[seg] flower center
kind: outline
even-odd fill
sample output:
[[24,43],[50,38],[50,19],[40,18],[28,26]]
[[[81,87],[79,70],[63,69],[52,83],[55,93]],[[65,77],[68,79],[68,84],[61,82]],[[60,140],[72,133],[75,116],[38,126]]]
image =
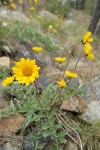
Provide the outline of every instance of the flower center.
[[29,67],[25,66],[22,71],[23,75],[27,77],[31,76],[33,72],[33,70],[31,66],[30,67],[28,66]]

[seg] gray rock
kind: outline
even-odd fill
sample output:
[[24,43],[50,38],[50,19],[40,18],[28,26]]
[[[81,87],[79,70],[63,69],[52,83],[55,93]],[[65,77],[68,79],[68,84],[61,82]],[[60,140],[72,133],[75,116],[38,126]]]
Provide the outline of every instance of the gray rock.
[[73,23],[74,21],[70,19],[66,19],[65,21],[65,25],[68,25]]
[[70,96],[69,100],[67,97],[67,100],[63,101],[63,103],[62,103],[60,108],[63,110],[71,111],[72,112],[81,113],[85,111],[86,107],[87,106],[85,101],[81,99],[77,99],[79,98],[75,96]]
[[27,136],[24,138],[23,145],[24,150],[33,150],[35,144],[32,138],[32,136],[28,135],[30,136]]
[[80,118],[91,124],[95,124],[95,123],[100,121],[100,82],[99,80],[95,81],[97,80],[93,81],[89,83],[84,84],[82,87],[84,91],[84,97],[87,103],[87,107],[84,113],[79,116]]
[[4,7],[2,8],[0,8],[0,17],[3,18],[7,18],[7,20],[13,20],[13,19],[21,21],[28,23],[30,20],[29,18],[24,15],[21,11],[13,11],[9,9],[5,9]]
[[84,84],[82,88],[83,88],[84,92],[84,97],[88,102],[91,101],[100,101],[100,81],[92,81],[94,82]]
[[[36,139],[33,139],[31,135],[29,135],[25,137],[23,142],[23,146],[24,150],[33,150],[35,147],[36,143]],[[45,137],[47,138],[42,138],[37,141],[41,144],[44,144],[44,146],[43,150],[45,150],[46,146],[47,148],[48,143],[52,143],[53,139],[50,137]],[[38,150],[40,150],[39,148]]]
[[73,78],[71,81],[70,85],[74,88],[78,88],[81,82],[80,81],[78,78]]
[[21,58],[26,58],[35,59],[37,63],[40,67],[46,66],[47,65],[44,57],[42,54],[43,53],[37,53],[32,50],[32,48],[33,44],[30,42],[25,42],[23,48],[22,52],[21,49],[19,52],[18,50],[15,58],[15,59],[19,60]]
[[2,67],[6,67],[10,68],[10,61],[9,57],[0,57],[0,69]]
[[46,10],[41,10],[40,12],[40,16],[42,16],[44,18],[57,19],[56,15],[55,15],[52,13]]
[[81,118],[82,119],[91,124],[96,124],[94,123],[100,122],[100,101],[93,101],[89,103],[84,113],[80,116]]
[[51,81],[49,82],[55,82],[55,80],[59,80],[59,76],[60,78],[63,74],[63,71],[61,71],[58,69],[51,66],[47,66],[43,68],[41,72],[42,75],[46,77]]
[[2,148],[1,146],[0,150],[23,150],[22,143],[22,142],[18,140],[14,141],[13,139],[13,141],[6,143]]
[[4,147],[0,147],[0,150],[4,150]]
[[41,91],[42,90],[46,88],[46,87],[50,82],[48,78],[43,76],[40,76],[36,81],[36,85],[39,91],[40,90]]

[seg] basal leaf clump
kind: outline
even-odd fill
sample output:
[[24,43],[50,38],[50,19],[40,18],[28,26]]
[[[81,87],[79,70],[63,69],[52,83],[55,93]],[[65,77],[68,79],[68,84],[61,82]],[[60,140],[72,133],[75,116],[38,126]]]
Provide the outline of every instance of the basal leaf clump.
[[[38,66],[37,65],[36,60],[33,60],[22,58],[17,62],[15,62],[15,66],[11,67],[13,72],[12,76],[8,77],[3,81],[3,85],[5,86],[4,90],[12,96],[16,97],[17,101],[15,105],[13,100],[5,113],[3,110],[0,115],[2,117],[4,117],[10,114],[14,114],[21,113],[25,116],[26,119],[23,125],[23,127],[21,133],[28,133],[27,128],[33,127],[35,128],[31,131],[34,139],[35,139],[35,143],[34,148],[37,149],[41,147],[41,149],[43,148],[45,144],[41,144],[41,140],[45,138],[50,140],[51,144],[49,147],[51,149],[58,150],[63,149],[64,144],[64,140],[68,137],[79,146],[81,150],[83,150],[83,145],[81,137],[79,134],[81,131],[76,126],[74,130],[73,123],[71,127],[69,119],[66,116],[67,112],[62,111],[60,108],[61,105],[64,100],[74,94],[78,96],[81,94],[80,89],[74,89],[74,88],[70,86],[71,81],[73,78],[77,78],[79,76],[76,69],[80,59],[83,57],[86,57],[90,59],[94,59],[89,42],[92,42],[93,40],[90,36],[90,32],[86,32],[86,33],[81,41],[76,44],[73,47],[70,51],[68,58],[64,57],[57,57],[53,59],[60,65],[62,63],[66,63],[65,67],[63,70],[63,74],[59,76],[59,80],[49,84],[44,90],[40,92],[36,83],[40,75],[38,71],[42,69]],[[85,55],[83,50],[83,55],[79,58],[75,65],[75,66],[72,71],[67,70],[67,69],[71,55],[76,46],[81,43],[84,44],[85,48]],[[34,47],[33,45],[32,50],[37,53],[41,53],[43,50],[43,48],[39,46]],[[66,81],[65,79],[66,76]]]

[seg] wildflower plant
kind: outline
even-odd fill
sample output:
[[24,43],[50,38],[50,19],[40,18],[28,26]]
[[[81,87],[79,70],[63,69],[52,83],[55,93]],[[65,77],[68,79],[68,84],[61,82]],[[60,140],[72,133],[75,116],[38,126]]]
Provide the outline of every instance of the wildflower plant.
[[[60,108],[62,102],[72,94],[79,93],[78,88],[77,90],[72,88],[71,89],[70,83],[72,79],[78,77],[78,75],[76,69],[80,59],[84,56],[85,56],[90,59],[90,58],[93,59],[92,52],[91,50],[92,48],[89,44],[90,41],[94,41],[90,38],[90,32],[87,32],[85,36],[84,34],[83,40],[79,42],[70,50],[69,56],[66,60],[66,57],[57,57],[53,59],[59,63],[67,62],[66,63],[66,64],[62,75],[59,76],[59,80],[49,84],[46,88],[41,91],[40,92],[37,83],[37,78],[39,78],[39,70],[42,70],[41,69],[37,64],[35,60],[33,60],[21,58],[20,61],[16,62],[14,67],[12,67],[13,74],[12,77],[7,78],[3,81],[3,85],[6,86],[4,89],[7,93],[9,93],[17,98],[17,102],[15,105],[13,100],[11,103],[7,112],[2,111],[0,114],[1,117],[4,117],[10,114],[15,114],[20,113],[24,114],[24,115],[26,119],[23,125],[22,131],[23,135],[26,131],[27,133],[27,128],[31,130],[32,130],[33,139],[36,141],[34,147],[35,145],[34,149],[42,149],[44,146],[44,144],[40,142],[43,138],[49,139],[48,144],[49,142],[53,143],[49,145],[49,149],[59,150],[61,149],[62,150],[64,145],[64,140],[67,137],[71,138],[80,148],[82,150],[83,150],[82,140],[81,139],[77,131],[72,126],[68,124],[68,118],[66,118],[66,112],[63,112]],[[81,43],[85,45],[85,54],[80,57],[77,61],[75,66],[72,71],[67,70],[68,65],[73,51],[76,46]],[[31,49],[37,52],[41,52],[43,49],[40,47],[34,47]],[[68,79],[66,81],[65,79],[66,75]],[[32,125],[34,128],[30,129]]]

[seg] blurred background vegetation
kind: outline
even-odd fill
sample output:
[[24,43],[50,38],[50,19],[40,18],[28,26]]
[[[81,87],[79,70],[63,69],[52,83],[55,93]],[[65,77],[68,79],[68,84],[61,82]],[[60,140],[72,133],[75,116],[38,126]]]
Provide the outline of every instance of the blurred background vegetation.
[[[43,10],[47,10],[52,13],[58,16],[59,17],[66,18],[64,17],[71,18],[73,9],[81,11],[79,10],[81,10],[88,14],[92,17],[93,15],[94,19],[93,17],[92,19],[89,26],[89,30],[94,33],[95,32],[97,33],[95,34],[100,34],[100,23],[97,22],[99,22],[100,14],[100,0],[41,0],[43,1],[37,0],[38,1],[32,0],[23,0],[25,1],[19,0],[1,0],[1,3],[4,5],[9,7],[10,9],[10,4],[13,3],[17,5],[16,9],[18,9],[22,10],[25,14],[29,16],[30,14],[29,5],[31,8],[31,6],[35,7],[32,9],[39,11],[42,9]],[[85,20],[85,15],[82,21],[84,22]],[[36,13],[38,12],[33,12]],[[97,25],[98,23],[98,27]]]

